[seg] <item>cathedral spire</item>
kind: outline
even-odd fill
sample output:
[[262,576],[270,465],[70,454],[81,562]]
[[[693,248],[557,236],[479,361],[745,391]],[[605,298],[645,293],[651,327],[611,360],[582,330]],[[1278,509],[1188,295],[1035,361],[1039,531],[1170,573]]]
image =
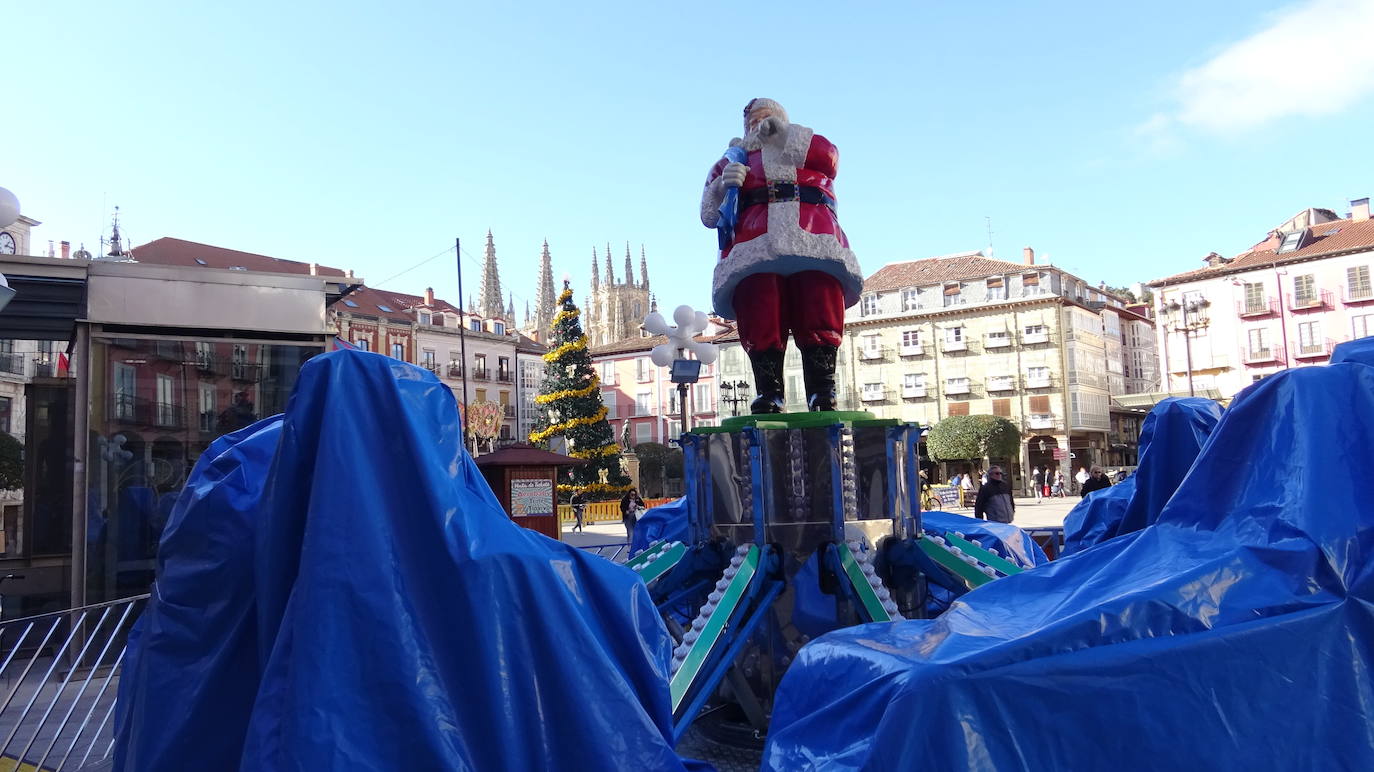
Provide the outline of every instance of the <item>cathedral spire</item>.
[[625,264],[624,272],[626,285],[630,286],[634,286],[634,277],[631,255],[630,242],[626,241]]
[[547,239],[544,239],[540,261],[539,276],[535,295],[536,311],[535,321],[538,329],[547,332],[555,313],[556,296],[551,264],[551,259]]
[[500,283],[498,266],[492,233],[489,228],[487,233],[483,266],[483,271],[479,293],[481,304],[476,311],[486,318],[496,318],[503,317],[505,311],[501,297],[502,292]]
[[505,317],[508,323],[513,326],[515,322],[515,309],[513,299],[513,292],[508,292],[508,300]]
[[611,253],[609,241],[606,246],[605,259],[605,284],[612,287],[615,283],[613,272],[613,268],[611,260]]
[[641,287],[647,290],[649,287],[649,281],[647,271],[647,263],[644,245],[642,243],[641,248],[640,273],[641,277]]
[[591,287],[594,293],[598,289],[599,283],[599,268],[597,260],[597,252],[595,247],[593,245],[592,252],[592,268]]

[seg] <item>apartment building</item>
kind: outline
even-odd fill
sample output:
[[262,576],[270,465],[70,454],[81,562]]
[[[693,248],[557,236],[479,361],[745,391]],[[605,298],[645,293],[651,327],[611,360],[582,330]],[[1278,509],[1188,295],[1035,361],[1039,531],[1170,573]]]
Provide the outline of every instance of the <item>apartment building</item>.
[[1026,248],[1023,264],[991,259],[978,252],[890,264],[868,278],[859,304],[847,311],[845,340],[840,359],[850,362],[847,407],[856,406],[881,416],[931,426],[950,415],[989,414],[1008,418],[1022,430],[1023,444],[1018,468],[1072,468],[1106,461],[1109,449],[1111,396],[1126,391],[1128,378],[1136,386],[1145,381],[1153,366],[1143,360],[1137,369],[1132,359],[1149,359],[1151,347],[1139,333],[1153,323],[1145,316],[1126,310],[1126,301],[1052,265],[1036,265],[1033,250]]
[[[623,439],[628,424],[630,445],[648,442],[666,443],[677,438],[683,432],[678,387],[670,381],[668,369],[652,364],[649,353],[653,347],[666,342],[663,336],[633,339],[589,349],[601,381],[603,401],[617,440]],[[716,386],[718,362],[702,366],[699,381],[688,386],[688,404],[689,421],[692,427],[715,425],[719,419]]]
[[1352,201],[1350,214],[1344,219],[1329,209],[1307,208],[1270,231],[1262,241],[1234,258],[1208,254],[1205,267],[1152,281],[1159,318],[1158,337],[1163,372],[1171,391],[1212,393],[1226,400],[1264,376],[1291,367],[1326,364],[1334,344],[1374,334],[1374,286],[1371,282],[1371,268],[1374,264],[1374,221],[1370,217],[1369,198]]
[[[755,397],[752,369],[747,355],[743,349],[737,332],[732,330],[715,338],[719,348],[718,367],[719,374],[717,393],[722,417],[748,414],[750,404]],[[789,412],[803,412],[808,410],[799,349],[789,340],[784,357],[784,411]],[[849,378],[850,363],[844,355],[837,356],[836,383],[837,407],[846,410],[859,409]]]

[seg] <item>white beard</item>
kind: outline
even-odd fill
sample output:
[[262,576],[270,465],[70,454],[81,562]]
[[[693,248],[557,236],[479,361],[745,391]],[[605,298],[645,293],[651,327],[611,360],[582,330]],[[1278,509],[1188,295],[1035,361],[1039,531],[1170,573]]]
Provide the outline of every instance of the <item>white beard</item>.
[[759,147],[765,144],[779,144],[785,141],[788,125],[788,121],[776,116],[770,116],[765,118],[751,131],[745,137],[746,146]]

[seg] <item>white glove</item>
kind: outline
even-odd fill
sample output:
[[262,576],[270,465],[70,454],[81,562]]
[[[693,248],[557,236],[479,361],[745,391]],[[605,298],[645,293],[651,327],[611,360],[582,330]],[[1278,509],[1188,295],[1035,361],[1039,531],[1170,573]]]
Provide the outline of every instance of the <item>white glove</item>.
[[726,187],[741,187],[750,168],[747,165],[735,162],[730,162],[724,168],[721,175],[722,184]]

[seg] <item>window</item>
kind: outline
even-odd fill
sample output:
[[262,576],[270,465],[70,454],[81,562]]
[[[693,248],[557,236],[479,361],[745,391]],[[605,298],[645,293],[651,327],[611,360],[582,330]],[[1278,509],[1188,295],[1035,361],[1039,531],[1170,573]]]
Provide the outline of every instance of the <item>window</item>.
[[232,352],[232,360],[231,377],[242,380],[246,378],[247,364],[247,349],[244,345],[234,344]]
[[963,304],[962,291],[962,286],[958,284],[945,285],[943,290],[944,306],[949,307]]
[[469,329],[473,331],[477,331],[479,332],[483,331],[483,328],[481,320],[476,318],[469,318]]
[[498,361],[497,380],[503,382],[510,382],[512,378],[510,367],[510,361],[508,357],[498,357]]
[[713,391],[709,383],[699,383],[695,385],[695,412],[700,413],[710,413],[714,412],[713,396]]
[[871,316],[876,314],[878,310],[877,298],[876,294],[867,294],[862,296],[860,306],[860,316]]
[[987,383],[987,390],[991,392],[996,391],[1010,391],[1015,389],[1015,381],[1014,376],[1008,375],[989,376]]
[[908,373],[903,375],[903,397],[925,397],[925,374],[919,373]]
[[870,382],[862,384],[861,397],[861,401],[880,401],[884,399],[884,385],[880,382]]
[[953,416],[960,415],[964,416],[969,415],[969,402],[952,402],[947,404],[947,416]]
[[1268,353],[1268,347],[1265,340],[1265,329],[1252,329],[1248,331],[1248,349],[1249,353],[1252,357]]
[[473,378],[480,380],[486,380],[488,377],[486,358],[486,354],[476,354],[474,357],[474,367]]
[[1040,277],[1038,273],[1029,273],[1022,276],[1023,295],[1028,296],[1041,295],[1042,291],[1040,284]]
[[636,357],[636,377],[638,382],[649,382],[652,378],[651,361],[649,357]]
[[1306,230],[1305,229],[1287,233],[1283,239],[1276,254],[1283,254],[1295,251],[1301,247]]
[[1366,265],[1347,268],[1347,299],[1356,300],[1374,297],[1374,288],[1371,287],[1370,268]]
[[918,309],[918,291],[914,288],[907,288],[902,290],[901,297],[902,307],[903,311],[913,311]]
[[601,380],[603,384],[615,386],[618,382],[617,377],[616,362],[603,362],[601,365]]
[[344,302],[347,307],[354,308],[359,308],[358,304],[354,301],[350,299],[345,299]]
[[157,425],[165,427],[177,426],[175,382],[173,377],[168,375],[158,375],[156,379],[157,399]]
[[880,335],[874,334],[862,336],[863,345],[861,351],[861,357],[870,359],[877,358],[881,355]]
[[370,351],[370,341],[366,338],[357,338],[354,340],[354,344],[360,351]]
[[987,300],[1005,300],[1007,296],[1005,283],[1003,279],[999,278],[990,278],[986,280],[987,296]]
[[1045,415],[1051,412],[1049,396],[1030,396],[1029,401],[1030,411],[1035,414]]
[[420,325],[430,325],[432,322],[432,314],[429,312],[422,312],[424,311],[418,313],[419,321]]
[[653,437],[653,422],[640,422],[635,424],[635,441],[636,445],[652,441]]
[[474,402],[479,402],[486,401],[487,397],[487,390],[484,388],[478,388],[474,390]]
[[636,406],[635,415],[640,416],[652,415],[652,393],[647,391],[637,392],[636,399]]
[[631,321],[641,321],[644,317],[642,302],[638,300],[634,300],[632,306]]
[[1361,315],[1352,318],[1352,337],[1356,339],[1374,335],[1374,315]]
[[1029,344],[1034,343],[1042,343],[1048,341],[1048,330],[1046,326],[1042,324],[1034,324],[1024,326],[1023,343]]
[[1313,274],[1294,276],[1294,302],[1295,306],[1303,306],[1312,305],[1316,302],[1315,279]]
[[424,349],[422,352],[422,363],[425,368],[433,371],[437,369],[436,358],[436,352],[432,349]]
[[212,343],[201,341],[196,342],[196,365],[199,369],[208,370],[212,369],[214,364],[214,348]]
[[1298,325],[1299,337],[1299,354],[1310,354],[1321,353],[1324,349],[1324,344],[1321,338],[1320,321],[1303,322]]
[[1010,346],[1011,342],[1009,333],[1006,330],[987,332],[985,345],[989,348],[994,348]]
[[217,409],[216,402],[216,390],[214,383],[199,383],[199,429],[208,432],[214,431],[215,427]]
[[944,332],[944,336],[946,343],[963,343],[963,327],[959,326],[957,327],[953,327],[945,328]]
[[1245,303],[1244,308],[1246,313],[1262,313],[1267,311],[1267,307],[1264,290],[1264,286],[1261,282],[1245,283],[1244,288]]
[[493,332],[498,335],[505,335],[505,323],[498,321],[494,321],[492,327],[493,325]]
[[384,312],[389,313],[394,313],[393,309],[386,305],[377,304],[377,308]]
[[1011,399],[992,399],[993,416],[1010,417],[1011,413]]
[[681,422],[678,420],[668,420],[666,439],[675,439],[681,437]]
[[617,411],[618,405],[618,392],[614,391],[604,391],[602,395],[603,404],[607,407],[607,419],[613,419],[618,417]]
[[1050,382],[1050,372],[1048,367],[1038,366],[1036,367],[1027,367],[1027,388],[1041,388],[1049,386]]
[[0,397],[0,431],[7,433],[11,432],[12,401],[10,397]]
[[909,351],[919,351],[921,347],[920,330],[916,329],[902,331],[901,345],[904,352]]
[[401,343],[392,343],[391,348],[391,356],[392,358],[404,361],[405,357],[405,345]]
[[946,379],[946,388],[945,390],[947,394],[966,394],[969,392],[970,384],[969,378],[965,377],[953,377]]
[[679,393],[674,389],[668,393],[668,403],[666,413],[670,415],[680,415],[681,409],[679,397]]
[[503,440],[507,440],[511,439],[511,431],[509,425],[501,424],[499,432],[499,438]]

